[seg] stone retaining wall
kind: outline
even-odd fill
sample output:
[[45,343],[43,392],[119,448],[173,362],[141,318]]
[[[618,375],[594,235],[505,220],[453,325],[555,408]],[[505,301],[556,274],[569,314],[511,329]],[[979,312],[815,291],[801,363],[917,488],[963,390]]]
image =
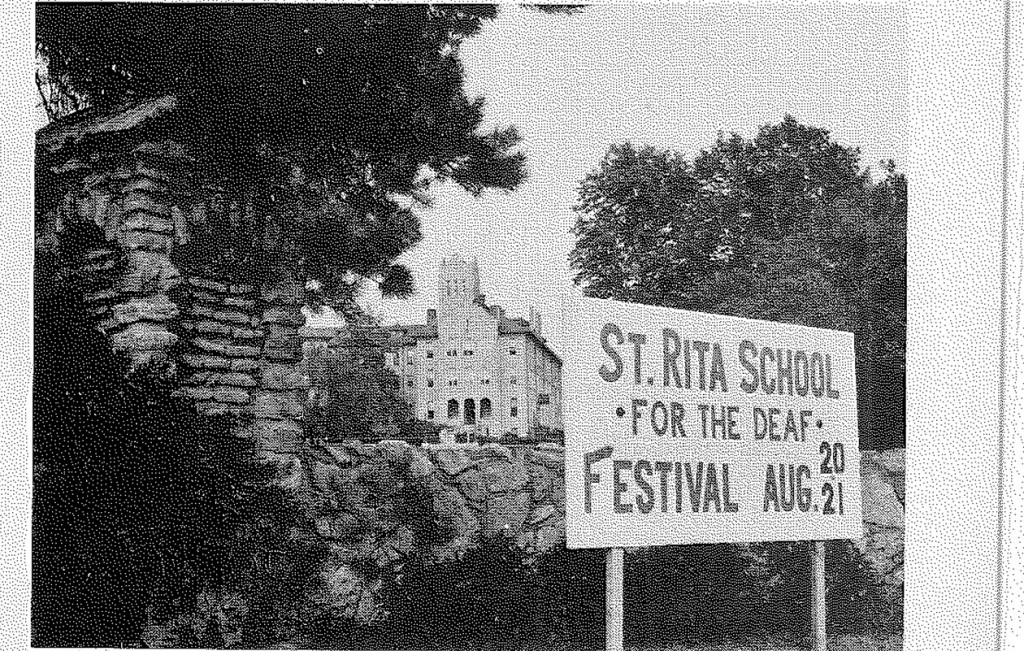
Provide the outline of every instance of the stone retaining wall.
[[[374,599],[382,585],[376,572],[356,569],[373,567],[382,571],[414,554],[424,553],[437,562],[454,560],[485,539],[501,537],[535,557],[565,543],[564,449],[551,443],[530,447],[508,447],[495,444],[462,446],[411,446],[401,442],[370,444],[352,442],[312,448],[306,458],[309,504],[316,518],[317,531],[332,548],[332,560],[324,570],[325,593],[321,598],[325,607],[337,608],[342,615],[370,621],[376,614]],[[856,544],[891,597],[901,599],[903,580],[903,450],[880,453],[868,451],[862,455],[861,470],[864,499],[864,535]],[[399,498],[400,487],[414,487],[423,511],[440,526],[427,537],[406,519],[388,513],[386,506]]]

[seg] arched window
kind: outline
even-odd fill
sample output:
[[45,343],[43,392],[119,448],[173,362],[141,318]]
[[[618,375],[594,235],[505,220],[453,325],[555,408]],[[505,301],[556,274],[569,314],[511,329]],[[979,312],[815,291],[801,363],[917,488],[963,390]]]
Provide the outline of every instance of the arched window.
[[454,419],[458,417],[459,413],[459,402],[455,399],[450,399],[448,402],[447,414],[448,419]]
[[476,408],[475,401],[468,397],[464,402],[464,422],[467,424],[475,424],[476,420]]
[[482,398],[480,401],[480,419],[486,419],[490,417],[492,412],[492,407],[491,402],[489,398]]

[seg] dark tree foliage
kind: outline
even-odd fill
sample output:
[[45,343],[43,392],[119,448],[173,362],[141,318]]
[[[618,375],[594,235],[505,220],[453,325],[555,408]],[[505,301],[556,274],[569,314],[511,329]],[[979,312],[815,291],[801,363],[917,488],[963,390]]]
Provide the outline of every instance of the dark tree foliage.
[[[383,595],[388,617],[378,624],[360,628],[322,629],[311,640],[314,646],[327,647],[342,643],[346,648],[549,649],[601,648],[604,640],[605,550],[571,550],[561,547],[535,558],[506,539],[495,538],[468,552],[460,561],[437,563],[421,556],[406,561],[401,582],[389,584]],[[630,550],[626,557],[624,586],[626,645],[705,645],[765,635],[799,641],[809,630],[810,567],[806,543],[766,543],[746,549],[735,544],[667,546]],[[901,628],[903,615],[886,602],[861,555],[847,540],[827,543],[827,589],[830,604],[828,630],[840,634]]]
[[[751,545],[758,560],[754,567],[753,600],[747,619],[749,629],[776,635],[802,635],[811,629],[810,612],[811,580],[810,555],[807,542],[773,542]],[[828,604],[826,626],[830,635],[857,634],[869,631],[880,632],[901,631],[903,625],[902,596],[894,604],[885,595],[863,555],[850,540],[834,540],[825,542],[826,562],[826,599]]]
[[856,336],[858,391],[862,447],[875,449],[904,446],[906,299],[906,178],[888,162],[884,179],[875,183],[860,165],[858,151],[836,144],[825,130],[802,125],[788,115],[781,123],[762,127],[754,140],[720,136],[713,147],[700,153],[692,163],[676,152],[624,144],[612,146],[597,168],[580,183],[575,245],[570,257],[577,282],[589,296],[853,331]]
[[253,460],[251,443],[230,434],[226,423],[200,418],[188,403],[173,396],[161,374],[143,370],[126,377],[126,361],[113,353],[106,338],[91,327],[73,285],[55,280],[46,258],[39,260],[35,299],[35,354],[33,402],[34,479],[32,545],[32,638],[36,646],[114,646],[137,641],[149,607],[158,618],[193,609],[198,594],[207,587],[244,582],[254,558],[269,547],[297,551],[294,533],[305,527],[290,496],[268,483],[274,472]]
[[390,615],[381,624],[348,633],[347,643],[356,648],[524,649],[533,648],[577,648],[581,643],[589,647],[599,645],[602,638],[604,579],[603,551],[597,550],[567,550],[563,547],[530,562],[527,553],[500,537],[486,541],[456,562],[436,563],[424,558],[414,559],[406,565],[402,582],[388,587],[384,597],[384,606]]
[[[42,4],[37,7],[37,52],[46,72],[44,101],[48,106],[110,110],[127,101],[174,93],[181,103],[166,131],[200,150],[214,170],[236,188],[251,192],[257,209],[253,237],[260,242],[268,231],[282,231],[297,247],[296,255],[305,272],[327,281],[347,269],[379,281],[385,293],[404,297],[414,289],[408,271],[395,268],[394,259],[420,239],[419,222],[397,195],[419,198],[433,180],[454,180],[475,195],[488,188],[513,189],[524,179],[524,156],[515,150],[520,138],[514,127],[482,131],[484,99],[466,97],[459,45],[497,13],[491,5],[185,4],[105,3],[101,4]],[[274,252],[274,260],[288,251],[284,246]]]
[[306,434],[312,438],[336,441],[351,439],[374,441],[396,437],[401,426],[412,418],[411,410],[399,393],[399,377],[385,366],[382,355],[368,347],[360,349],[360,356],[341,355],[327,351],[315,351],[308,355],[306,362],[311,384],[316,396],[310,403],[304,421]]

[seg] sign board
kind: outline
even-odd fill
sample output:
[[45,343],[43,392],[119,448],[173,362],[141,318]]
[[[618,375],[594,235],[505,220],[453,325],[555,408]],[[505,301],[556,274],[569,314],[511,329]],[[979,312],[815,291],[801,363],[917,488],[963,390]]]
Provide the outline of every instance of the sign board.
[[564,360],[567,544],[570,548],[854,538],[862,535],[854,344],[852,333],[595,299],[575,298],[566,308],[564,328],[570,335]]

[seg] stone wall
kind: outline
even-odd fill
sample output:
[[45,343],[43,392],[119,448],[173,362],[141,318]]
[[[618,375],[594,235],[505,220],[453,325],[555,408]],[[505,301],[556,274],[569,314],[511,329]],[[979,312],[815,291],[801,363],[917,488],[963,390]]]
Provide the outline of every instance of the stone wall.
[[[311,448],[307,461],[307,494],[318,532],[332,547],[331,560],[324,570],[325,593],[320,597],[325,607],[338,608],[340,614],[370,622],[376,615],[375,598],[382,585],[377,571],[400,564],[412,554],[425,554],[437,562],[454,560],[486,538],[501,537],[535,557],[565,543],[564,449],[554,444],[509,447],[492,444],[477,446],[413,446],[394,441],[377,444],[348,443]],[[864,536],[856,543],[890,597],[902,600],[903,568],[903,451],[884,452],[867,452],[862,455],[861,474],[864,491]],[[402,489],[413,489],[401,499],[413,499],[439,528],[428,536],[413,522],[380,506],[395,503]]]
[[[227,193],[183,144],[164,138],[160,126],[177,105],[173,96],[138,103],[107,114],[85,114],[49,125],[37,134],[37,246],[59,254],[66,272],[77,279],[98,327],[108,335],[115,350],[125,352],[133,368],[151,364],[180,382],[179,393],[193,399],[200,413],[233,415],[239,432],[253,437],[262,456],[292,468],[302,437],[301,421],[307,382],[302,367],[302,347],[297,333],[303,322],[301,284],[288,269],[270,269],[263,284],[239,280],[230,255],[251,246],[252,198]],[[70,233],[75,232],[76,255],[69,255]]]

